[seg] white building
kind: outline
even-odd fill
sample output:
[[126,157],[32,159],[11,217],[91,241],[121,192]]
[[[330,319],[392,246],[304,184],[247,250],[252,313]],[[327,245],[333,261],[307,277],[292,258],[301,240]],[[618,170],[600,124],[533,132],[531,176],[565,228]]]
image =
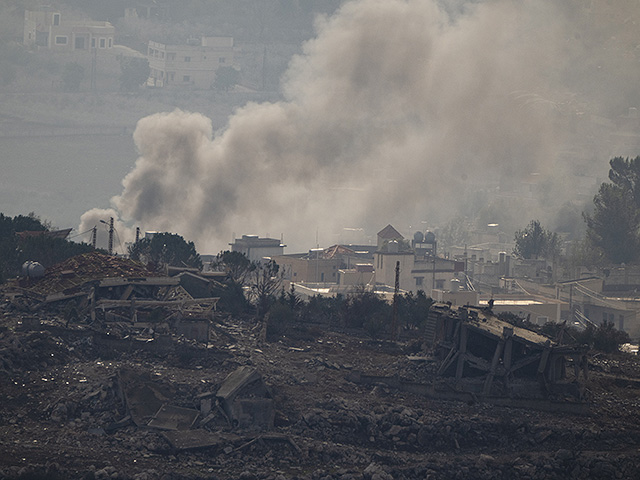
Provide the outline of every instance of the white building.
[[265,238],[261,238],[256,235],[243,235],[241,239],[236,239],[235,242],[230,244],[232,252],[239,252],[245,255],[251,262],[258,262],[263,260],[263,258],[269,258],[283,255],[285,246],[279,239]]
[[234,42],[232,37],[202,37],[197,44],[171,45],[150,41],[148,45],[148,56],[150,71],[149,86],[161,87],[171,85],[190,86],[200,89],[210,89],[215,79],[216,71],[221,66],[233,66],[234,60]]

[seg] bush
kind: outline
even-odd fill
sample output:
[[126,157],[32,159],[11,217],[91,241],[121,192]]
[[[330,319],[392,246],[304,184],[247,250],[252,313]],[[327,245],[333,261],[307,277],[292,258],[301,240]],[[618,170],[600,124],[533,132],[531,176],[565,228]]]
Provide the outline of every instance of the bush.
[[288,305],[277,302],[270,308],[267,321],[267,338],[272,339],[275,337],[279,337],[285,334],[293,325],[295,321],[295,313]]
[[607,353],[611,353],[619,351],[620,345],[630,342],[630,338],[628,334],[615,328],[613,322],[605,321],[597,327],[590,324],[583,331],[576,333],[576,342],[586,344],[592,348]]

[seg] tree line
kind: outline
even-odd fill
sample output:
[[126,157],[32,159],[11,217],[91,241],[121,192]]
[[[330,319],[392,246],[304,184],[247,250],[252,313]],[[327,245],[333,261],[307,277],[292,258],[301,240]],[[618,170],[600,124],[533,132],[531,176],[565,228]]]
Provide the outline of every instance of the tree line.
[[[609,181],[601,184],[593,200],[593,212],[582,212],[586,230],[585,238],[576,250],[577,262],[597,265],[631,263],[637,263],[640,258],[640,155],[633,158],[614,157],[610,160]],[[514,254],[520,258],[529,259],[544,258],[551,259],[560,255],[560,241],[558,234],[545,229],[538,220],[532,220],[527,227],[516,232]]]

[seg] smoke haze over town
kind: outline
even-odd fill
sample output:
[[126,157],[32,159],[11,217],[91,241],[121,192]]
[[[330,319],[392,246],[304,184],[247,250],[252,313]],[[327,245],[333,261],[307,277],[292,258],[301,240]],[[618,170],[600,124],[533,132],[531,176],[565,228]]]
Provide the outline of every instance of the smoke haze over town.
[[571,1],[567,2],[491,0],[484,1],[362,0],[345,2],[332,14],[316,18],[315,35],[290,62],[281,82],[281,100],[249,102],[236,109],[225,122],[219,119],[220,112],[200,111],[196,106],[158,110],[138,120],[133,137],[139,158],[126,159],[132,165],[109,204],[86,205],[77,231],[83,232],[113,215],[122,241],[132,241],[136,225],[145,230],[176,232],[195,242],[200,250],[213,253],[225,248],[235,235],[252,234],[281,238],[293,250],[342,242],[364,242],[389,221],[404,231],[438,227],[454,220],[478,225],[498,222],[507,233],[522,227],[530,218],[539,218],[557,230],[567,229],[557,214],[568,205],[577,216],[589,205],[599,182],[606,176],[608,159],[615,155],[635,155],[635,151],[612,134],[614,120],[627,114],[640,100],[636,86],[639,73],[636,2]]
[[[285,243],[302,248],[313,245],[318,231],[323,243],[338,241],[344,227],[361,227],[370,232],[391,219],[400,226],[422,221],[432,225],[465,212],[463,208],[473,201],[472,194],[508,181],[519,183],[532,174],[555,175],[548,188],[554,193],[553,209],[571,198],[569,173],[602,173],[605,162],[588,172],[576,172],[574,165],[563,164],[560,156],[564,142],[569,141],[565,127],[575,121],[584,102],[604,102],[605,98],[585,98],[581,91],[587,72],[583,62],[591,32],[578,29],[580,2],[501,1],[467,2],[447,11],[432,1],[363,0],[345,3],[334,16],[317,20],[317,37],[304,45],[304,53],[294,58],[283,81],[285,101],[247,105],[237,110],[224,129],[213,133],[210,120],[201,114],[177,111],[154,114],[139,121],[134,137],[140,155],[133,170],[123,179],[123,191],[112,199],[116,217],[148,229],[180,232],[206,250],[221,249],[234,233],[284,235]],[[80,231],[104,216],[104,212],[89,211],[83,217]],[[529,216],[550,215],[538,201],[526,204]],[[626,77],[609,72],[602,80],[613,81]],[[618,87],[614,84],[602,91],[586,92],[612,94]],[[591,58],[593,69],[600,69],[597,59]]]

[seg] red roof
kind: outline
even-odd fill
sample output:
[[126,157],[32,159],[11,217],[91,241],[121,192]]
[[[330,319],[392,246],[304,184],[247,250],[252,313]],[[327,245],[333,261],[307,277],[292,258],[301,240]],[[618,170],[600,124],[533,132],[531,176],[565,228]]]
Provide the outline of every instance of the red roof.
[[379,238],[392,240],[393,239],[404,239],[403,235],[398,232],[393,226],[389,224],[384,228],[377,234]]
[[53,231],[28,231],[16,232],[16,234],[19,238],[23,239],[40,236],[44,236],[54,238],[66,239],[72,229],[70,228],[66,229]]

